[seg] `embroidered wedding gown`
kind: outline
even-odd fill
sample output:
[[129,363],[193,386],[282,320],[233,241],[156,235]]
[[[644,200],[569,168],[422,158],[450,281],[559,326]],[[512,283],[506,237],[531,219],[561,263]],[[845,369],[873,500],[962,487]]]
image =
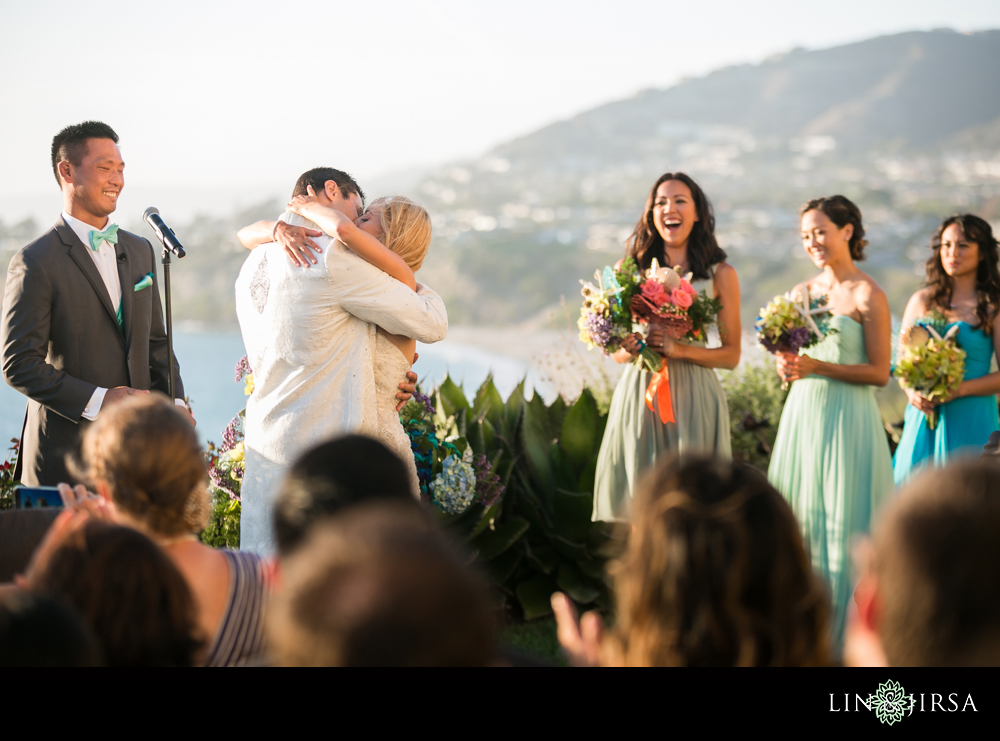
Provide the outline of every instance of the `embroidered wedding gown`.
[[411,366],[400,350],[380,331],[376,333],[375,356],[375,371],[374,375],[377,410],[377,427],[375,437],[384,444],[404,462],[410,476],[411,493],[419,499],[419,482],[414,458],[409,438],[405,432],[396,409],[398,385],[404,379]]

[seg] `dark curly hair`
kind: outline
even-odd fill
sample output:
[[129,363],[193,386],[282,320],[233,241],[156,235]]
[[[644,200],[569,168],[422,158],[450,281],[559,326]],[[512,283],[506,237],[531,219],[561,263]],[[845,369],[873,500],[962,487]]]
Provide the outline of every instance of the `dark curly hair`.
[[812,210],[818,210],[823,213],[840,228],[844,228],[848,224],[853,225],[853,232],[849,244],[851,258],[856,262],[865,260],[864,249],[869,243],[864,237],[865,231],[862,221],[861,212],[857,205],[841,194],[809,200],[799,211],[800,217]]
[[607,646],[609,664],[675,666],[793,666],[824,665],[830,662],[827,597],[823,586],[813,572],[795,517],[787,503],[759,472],[743,464],[690,455],[682,460],[674,456],[658,465],[637,490],[626,552],[612,567],[617,621]]
[[957,224],[967,240],[978,244],[980,259],[976,275],[976,286],[977,302],[976,313],[980,327],[987,335],[992,333],[993,320],[1000,306],[1000,279],[998,243],[988,222],[972,214],[962,214],[949,217],[942,222],[931,241],[932,255],[925,264],[926,284],[931,290],[931,305],[947,311],[951,306],[953,287],[952,279],[944,270],[940,255],[943,233],[950,225]]
[[658,187],[663,183],[672,180],[684,183],[692,194],[699,220],[694,224],[688,242],[688,252],[689,268],[695,280],[707,280],[711,275],[709,270],[711,266],[724,261],[727,256],[716,240],[714,211],[709,200],[699,185],[689,176],[682,172],[662,174],[651,188],[643,212],[626,244],[626,257],[633,257],[643,271],[648,269],[654,256],[661,265],[667,265],[664,242],[656,228],[653,218],[653,208]]

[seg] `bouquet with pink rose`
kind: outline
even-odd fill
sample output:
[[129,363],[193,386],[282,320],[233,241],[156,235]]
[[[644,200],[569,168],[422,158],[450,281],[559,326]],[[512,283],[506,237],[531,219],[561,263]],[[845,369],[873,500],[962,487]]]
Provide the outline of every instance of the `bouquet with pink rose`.
[[682,277],[677,270],[667,267],[660,267],[655,257],[638,293],[631,298],[630,305],[633,316],[639,323],[663,326],[668,335],[675,340],[686,339],[693,341],[701,341],[705,339],[708,327],[716,322],[721,305],[718,299],[708,297],[705,291],[697,293],[690,282],[691,274]]

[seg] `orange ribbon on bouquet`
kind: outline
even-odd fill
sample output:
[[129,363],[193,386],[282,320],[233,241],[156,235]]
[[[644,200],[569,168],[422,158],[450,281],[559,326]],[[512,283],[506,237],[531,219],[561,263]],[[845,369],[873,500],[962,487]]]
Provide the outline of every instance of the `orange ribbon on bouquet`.
[[662,369],[654,374],[647,388],[645,396],[646,404],[650,411],[657,411],[652,404],[655,398],[662,423],[675,422],[670,391],[668,368],[666,358],[664,358]]

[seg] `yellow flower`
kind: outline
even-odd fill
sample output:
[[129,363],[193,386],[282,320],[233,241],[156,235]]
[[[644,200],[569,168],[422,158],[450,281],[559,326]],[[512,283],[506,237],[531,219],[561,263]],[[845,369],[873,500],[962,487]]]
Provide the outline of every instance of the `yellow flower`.
[[243,461],[245,456],[244,446],[244,442],[241,441],[224,455],[228,460],[234,463],[238,463]]
[[253,393],[255,388],[253,374],[247,374],[245,377],[245,387],[244,392],[245,396],[249,396]]

